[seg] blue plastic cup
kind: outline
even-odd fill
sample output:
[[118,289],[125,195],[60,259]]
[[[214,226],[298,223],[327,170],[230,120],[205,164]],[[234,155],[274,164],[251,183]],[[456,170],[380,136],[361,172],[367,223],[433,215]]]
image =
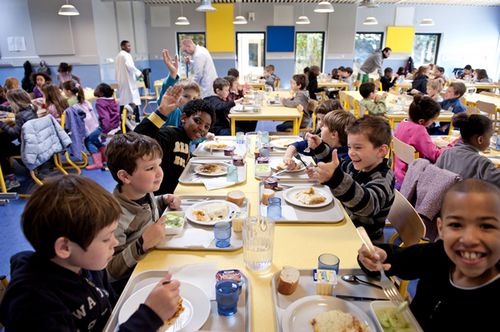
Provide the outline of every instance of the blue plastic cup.
[[219,315],[228,316],[234,315],[237,311],[237,307],[239,295],[238,291],[239,287],[237,282],[229,280],[217,282],[216,287],[216,296],[217,308]]
[[226,248],[230,246],[231,230],[231,224],[228,222],[219,222],[214,225],[214,234],[216,247],[221,248]]

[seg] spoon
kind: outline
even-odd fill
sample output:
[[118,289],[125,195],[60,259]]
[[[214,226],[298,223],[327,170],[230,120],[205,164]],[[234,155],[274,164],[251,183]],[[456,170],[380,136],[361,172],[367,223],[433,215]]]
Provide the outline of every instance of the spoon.
[[359,278],[355,275],[351,275],[349,274],[347,275],[343,275],[342,278],[345,281],[351,283],[362,283],[381,289],[383,288],[381,286],[374,283],[363,280]]

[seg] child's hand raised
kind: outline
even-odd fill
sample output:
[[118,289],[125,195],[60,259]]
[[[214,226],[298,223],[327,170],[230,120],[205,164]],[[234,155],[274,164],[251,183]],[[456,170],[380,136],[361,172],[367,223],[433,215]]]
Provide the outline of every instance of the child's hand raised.
[[173,87],[169,87],[163,97],[160,105],[158,109],[160,113],[166,116],[173,112],[178,106],[178,102],[183,90],[182,86],[178,85],[177,85]]
[[168,273],[153,289],[145,301],[145,304],[149,307],[164,321],[169,319],[174,316],[178,309],[178,304],[181,299],[179,293],[180,282],[177,280],[171,280],[172,274]]
[[382,249],[378,247],[374,246],[375,251],[372,255],[363,243],[361,248],[358,250],[359,260],[368,270],[373,271],[380,271],[381,266],[385,270],[389,270],[391,266],[390,264],[382,264],[387,258],[387,253]]
[[307,171],[308,175],[312,178],[319,181],[320,183],[324,183],[331,179],[335,170],[339,166],[340,162],[337,153],[336,148],[332,153],[332,161],[328,163],[319,162],[317,166]]
[[181,203],[181,199],[178,197],[172,194],[167,194],[162,196],[165,204],[171,209],[176,210],[180,209]]
[[163,60],[169,72],[171,78],[174,79],[177,77],[178,69],[179,65],[178,56],[176,55],[173,60],[170,56],[169,51],[166,49],[162,49],[162,54]]

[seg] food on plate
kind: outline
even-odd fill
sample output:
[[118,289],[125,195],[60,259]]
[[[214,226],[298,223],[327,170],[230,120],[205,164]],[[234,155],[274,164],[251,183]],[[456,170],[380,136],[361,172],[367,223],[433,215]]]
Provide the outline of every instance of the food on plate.
[[334,289],[337,283],[337,279],[336,272],[333,270],[313,269],[313,280],[316,286],[316,295],[325,295],[329,296],[332,295]]
[[386,308],[380,309],[375,310],[375,314],[380,324],[385,332],[414,332],[415,330],[411,325],[404,317],[402,312],[395,307],[390,308]]
[[330,311],[322,312],[312,319],[310,322],[314,329],[314,332],[329,332],[333,331],[358,332],[367,332],[369,331],[366,325],[354,316],[348,313],[338,310],[332,310]]
[[263,205],[267,205],[268,203],[268,199],[272,197],[274,197],[275,193],[273,190],[269,189],[264,189],[262,192],[261,202]]
[[278,287],[278,292],[284,295],[290,295],[295,292],[297,288],[299,283],[300,273],[295,267],[285,266],[281,271],[279,276]]
[[219,142],[209,142],[204,145],[206,149],[223,149],[229,146],[228,144]]
[[197,167],[196,172],[200,173],[209,174],[217,174],[222,173],[226,171],[226,167],[223,165],[215,163],[206,163],[208,164],[204,164]]
[[326,201],[326,197],[321,194],[316,192],[313,187],[309,187],[308,189],[299,191],[300,192],[296,193],[295,198],[300,202],[307,205],[311,205],[320,204]]
[[170,326],[174,324],[175,321],[180,315],[184,310],[183,303],[182,305],[183,301],[182,298],[180,298],[177,305],[177,309],[173,316],[164,322],[164,323],[166,326]]
[[287,167],[287,165],[283,162],[280,163],[275,166],[275,168],[278,172],[279,171],[287,169],[289,171],[291,171],[300,170],[304,168],[302,164],[300,164],[300,165],[296,163],[291,165],[293,166],[291,167]]
[[208,204],[195,210],[193,210],[192,214],[195,220],[199,221],[203,221],[207,222],[212,221],[226,220],[229,214],[229,210],[227,205],[219,203],[214,203],[212,204]]
[[245,198],[245,194],[240,190],[234,190],[227,193],[226,200],[235,204],[241,207],[243,205]]
[[184,217],[183,212],[177,212],[171,211],[173,212],[166,212],[162,217],[165,229],[165,233],[168,234],[179,234],[182,230],[184,226]]
[[298,140],[292,139],[285,139],[283,140],[275,141],[274,144],[275,147],[282,148],[286,148],[290,145],[296,142]]

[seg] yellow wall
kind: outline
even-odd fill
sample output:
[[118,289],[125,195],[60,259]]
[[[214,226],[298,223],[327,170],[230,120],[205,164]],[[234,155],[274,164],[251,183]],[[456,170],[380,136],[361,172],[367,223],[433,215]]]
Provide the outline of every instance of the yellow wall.
[[402,26],[387,26],[387,35],[386,39],[385,46],[391,48],[394,53],[413,53],[413,42],[415,34],[415,27],[410,26],[406,27]]
[[235,34],[233,21],[234,19],[234,4],[212,4],[217,10],[214,12],[206,12],[206,27],[207,49],[211,52],[235,52]]

